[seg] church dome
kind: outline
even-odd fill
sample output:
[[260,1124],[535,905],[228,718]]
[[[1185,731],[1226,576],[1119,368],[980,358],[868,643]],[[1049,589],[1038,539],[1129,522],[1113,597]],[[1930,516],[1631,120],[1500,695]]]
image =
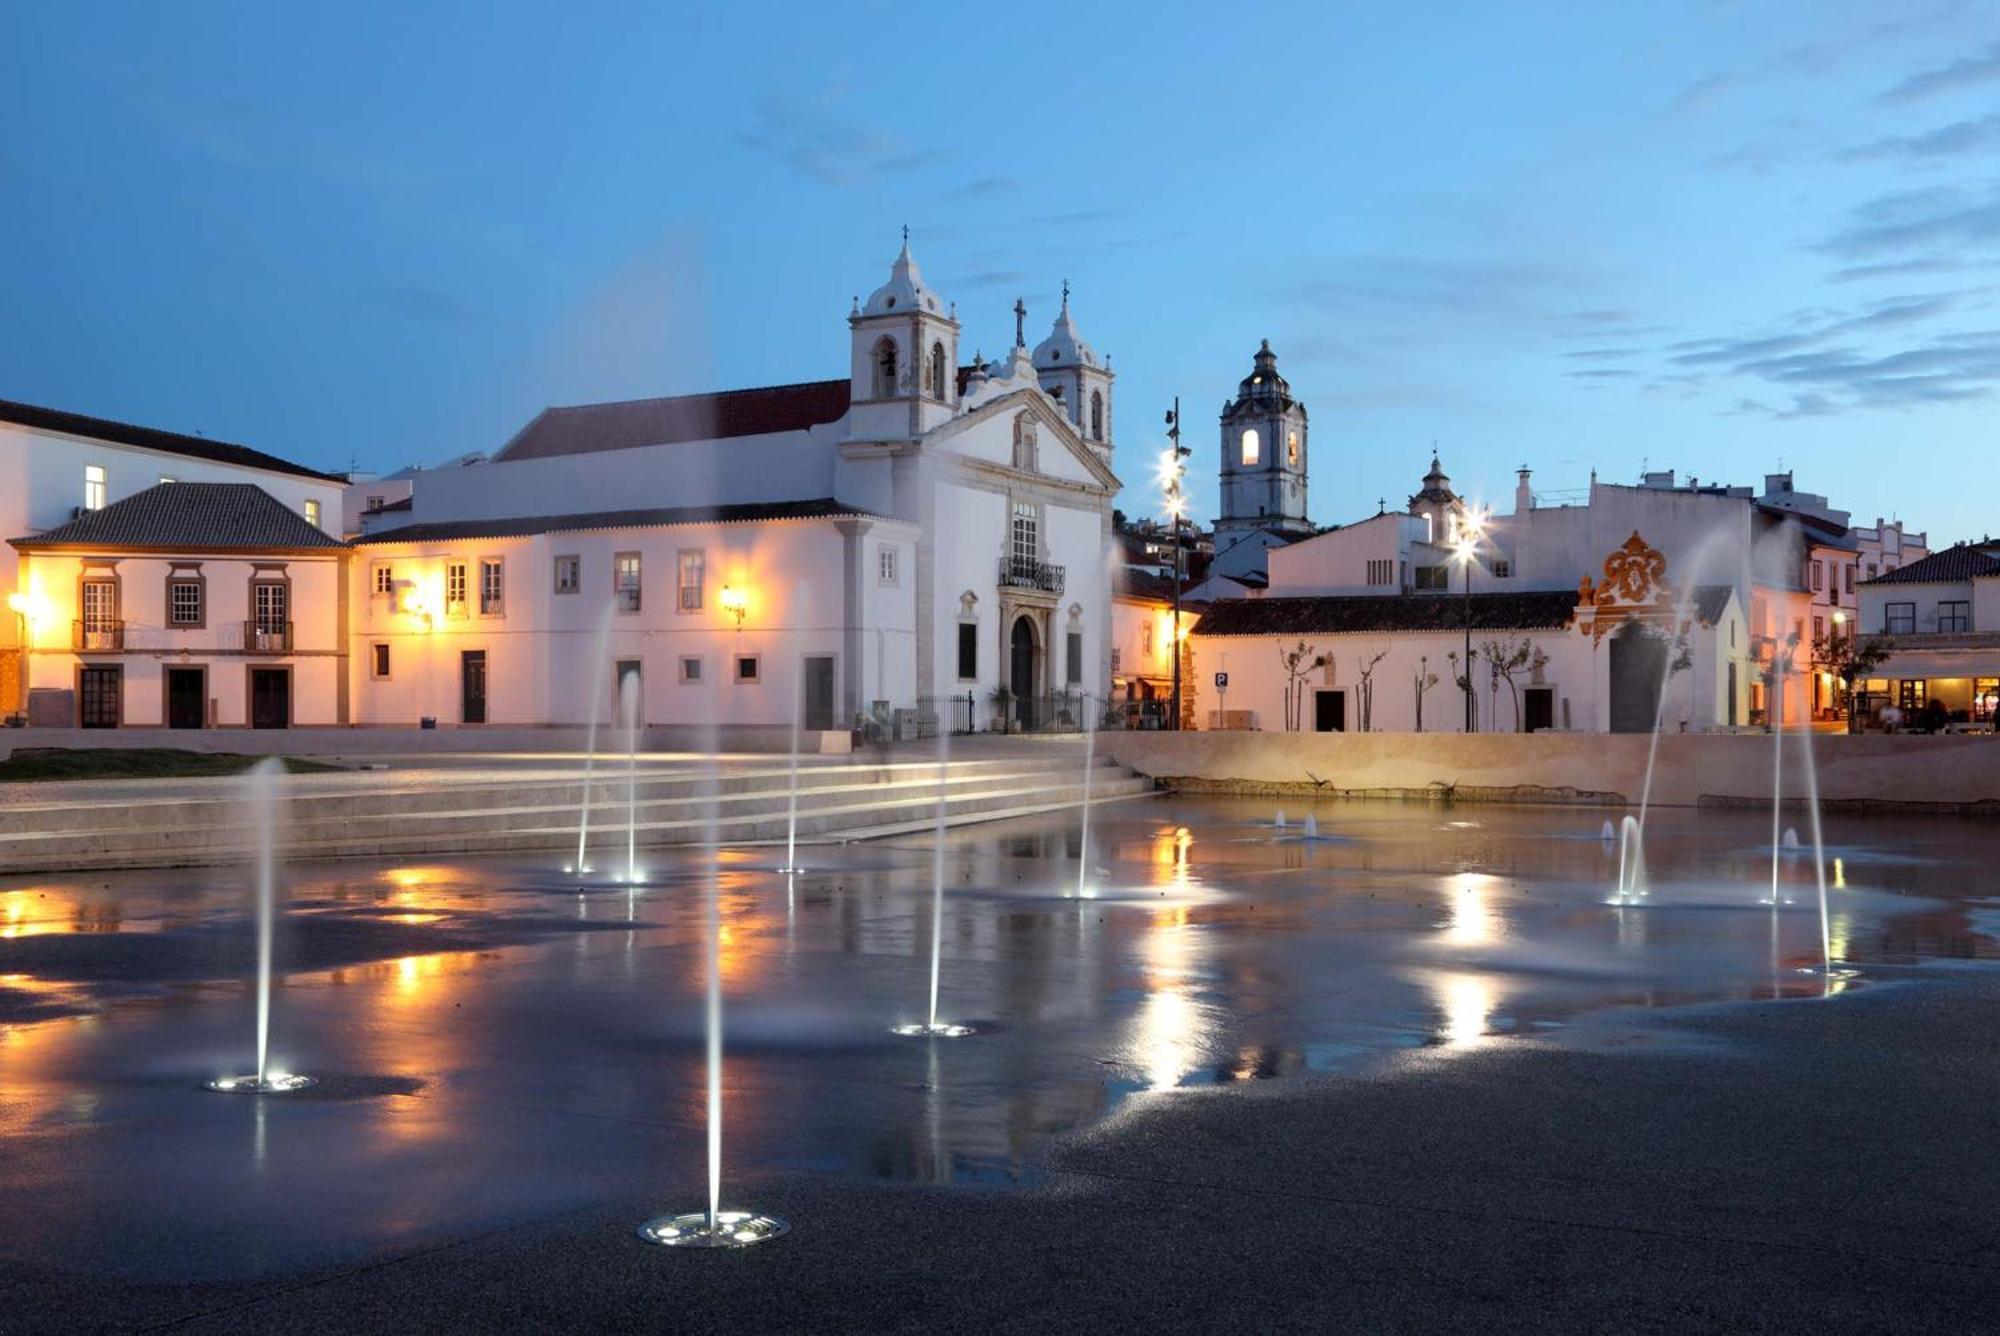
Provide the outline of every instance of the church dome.
[[935,291],[927,285],[911,253],[906,235],[902,248],[893,264],[889,280],[871,294],[862,310],[862,315],[873,316],[916,310],[941,315],[945,314],[945,304]]
[[1449,477],[1443,473],[1438,456],[1434,454],[1429,471],[1424,477],[1422,489],[1410,498],[1409,503],[1414,514],[1417,507],[1425,503],[1442,506],[1455,505],[1459,499],[1451,487]]
[[1296,406],[1302,414],[1305,407],[1294,399],[1289,384],[1277,370],[1275,354],[1266,338],[1254,356],[1252,373],[1240,382],[1237,395],[1233,401],[1225,403],[1223,410],[1225,420],[1286,413]]
[[1033,348],[1032,358],[1034,365],[1040,369],[1076,366],[1097,367],[1100,363],[1095,351],[1079,337],[1068,307],[1068,289],[1065,283],[1061,308],[1048,336]]

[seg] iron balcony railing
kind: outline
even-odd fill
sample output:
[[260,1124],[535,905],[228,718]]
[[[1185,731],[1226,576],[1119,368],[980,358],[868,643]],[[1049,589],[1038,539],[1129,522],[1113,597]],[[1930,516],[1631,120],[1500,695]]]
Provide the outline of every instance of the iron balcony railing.
[[1065,581],[1065,568],[1060,565],[1003,556],[999,562],[999,583],[1001,587],[1031,589],[1059,595],[1063,592]]
[[115,651],[124,649],[125,622],[116,619],[73,620],[73,649],[80,651]]
[[290,622],[262,621],[253,620],[243,623],[243,643],[245,651],[259,653],[276,653],[289,652],[292,647],[294,625]]

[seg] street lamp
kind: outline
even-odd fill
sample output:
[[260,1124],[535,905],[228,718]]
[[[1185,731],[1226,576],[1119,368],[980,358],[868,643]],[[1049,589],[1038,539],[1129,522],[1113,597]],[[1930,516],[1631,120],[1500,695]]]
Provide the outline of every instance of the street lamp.
[[1177,730],[1181,727],[1182,672],[1180,643],[1181,597],[1183,578],[1182,521],[1186,504],[1182,484],[1185,471],[1184,461],[1192,452],[1181,444],[1179,398],[1175,396],[1173,408],[1165,415],[1170,447],[1163,455],[1160,472],[1163,489],[1163,507],[1171,523],[1174,555],[1173,591],[1173,621],[1170,643],[1172,662],[1171,728]]
[[1470,637],[1472,621],[1471,588],[1470,583],[1479,544],[1484,535],[1485,511],[1475,508],[1466,511],[1459,519],[1454,546],[1454,556],[1463,566],[1464,655],[1465,733],[1476,732],[1476,701],[1473,682],[1473,656]]

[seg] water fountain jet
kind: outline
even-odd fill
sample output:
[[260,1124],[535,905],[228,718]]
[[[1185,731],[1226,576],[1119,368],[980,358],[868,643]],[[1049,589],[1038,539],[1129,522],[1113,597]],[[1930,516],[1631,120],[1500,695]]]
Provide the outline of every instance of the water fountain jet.
[[608,667],[608,642],[616,602],[607,602],[601,620],[597,642],[596,667],[590,680],[586,759],[579,813],[579,826],[577,852],[573,867],[567,870],[583,876],[592,870],[587,861],[590,803],[599,716],[601,681]]
[[257,966],[256,983],[256,1070],[252,1075],[220,1077],[205,1083],[208,1089],[224,1093],[282,1094],[304,1089],[316,1084],[315,1078],[270,1069],[269,1046],[273,944],[276,909],[276,826],[279,786],[286,772],[282,761],[269,757],[251,768],[246,780],[248,815],[257,840],[255,861]]
[[949,789],[949,730],[941,725],[939,731],[939,776],[933,854],[933,881],[931,959],[928,1021],[924,1023],[907,1023],[892,1027],[892,1033],[907,1037],[955,1038],[974,1034],[973,1026],[939,1021],[938,1015],[941,963],[943,889]]

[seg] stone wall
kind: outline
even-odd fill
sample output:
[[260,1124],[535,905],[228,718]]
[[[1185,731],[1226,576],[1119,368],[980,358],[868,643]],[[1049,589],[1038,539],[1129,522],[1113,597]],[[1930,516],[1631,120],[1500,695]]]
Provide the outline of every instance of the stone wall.
[[[1103,734],[1098,747],[1120,763],[1181,789],[1248,793],[1327,792],[1350,796],[1417,797],[1449,793],[1460,800],[1577,802],[1613,806],[1637,804],[1644,786],[1650,739],[1644,735],[1332,733],[1182,733],[1119,732]],[[1959,811],[2000,817],[2000,739],[1989,735],[1817,735],[1811,739],[1823,804],[1832,809]],[[1660,736],[1651,800],[1676,806],[1768,804],[1772,792],[1773,740],[1768,734]],[[1789,802],[1804,796],[1805,734],[1787,734],[1784,740],[1785,796]]]

